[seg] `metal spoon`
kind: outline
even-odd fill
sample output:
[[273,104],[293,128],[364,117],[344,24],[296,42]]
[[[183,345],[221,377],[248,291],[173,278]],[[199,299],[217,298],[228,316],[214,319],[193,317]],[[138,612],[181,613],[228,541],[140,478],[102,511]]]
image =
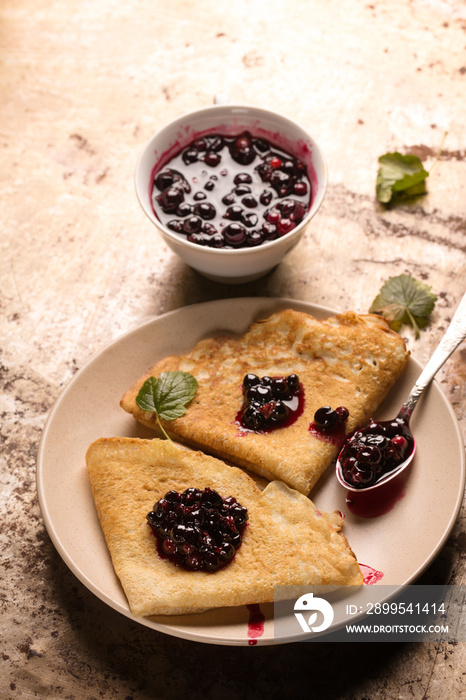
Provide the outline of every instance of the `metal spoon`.
[[[373,490],[391,480],[410,464],[414,456],[416,448],[416,443],[409,427],[409,421],[413,411],[423,391],[430,383],[438,371],[466,336],[466,293],[462,299],[444,336],[419,377],[395,419],[378,423],[373,423],[346,440],[338,456],[336,464],[336,475],[340,484],[350,491],[357,492]],[[397,423],[399,425],[400,431],[407,441],[405,448],[410,454],[400,456],[402,461],[378,478],[375,482],[364,485],[364,473],[357,472],[357,476],[362,479],[361,486],[355,486],[344,479],[342,462],[349,453],[350,440],[356,440],[358,435],[372,435],[383,434],[384,429],[393,432]],[[371,438],[374,444],[378,441]],[[379,433],[377,426],[381,426]]]

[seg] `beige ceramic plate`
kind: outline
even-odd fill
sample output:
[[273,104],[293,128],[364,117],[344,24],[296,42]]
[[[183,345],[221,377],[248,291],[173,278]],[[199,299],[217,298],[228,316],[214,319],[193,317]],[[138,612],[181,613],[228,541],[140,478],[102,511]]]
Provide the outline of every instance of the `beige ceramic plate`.
[[[244,333],[252,321],[284,308],[295,308],[322,318],[334,313],[328,309],[288,299],[247,298],[217,301],[185,307],[152,320],[122,337],[101,352],[76,374],[51,412],[44,431],[38,455],[37,483],[40,506],[49,535],[64,561],[83,584],[109,606],[142,624],[167,634],[200,642],[239,645],[250,643],[250,611],[246,607],[215,610],[201,614],[172,617],[132,618],[125,596],[113,569],[95,510],[85,466],[85,454],[89,445],[99,437],[122,436],[152,437],[118,406],[124,390],[149,366],[166,355],[187,352],[200,338],[220,332]],[[413,416],[412,425],[418,444],[418,449],[403,496],[386,515],[371,519],[356,517],[348,510],[345,492],[337,482],[333,468],[329,469],[312,493],[312,500],[323,510],[341,510],[346,516],[344,531],[360,563],[384,573],[380,584],[400,586],[413,582],[441,549],[458,515],[464,487],[465,471],[462,437],[451,407],[435,381],[420,402]],[[377,414],[381,419],[394,416],[421,370],[420,365],[411,358],[403,378]],[[274,637],[273,604],[260,607],[266,620],[258,644],[270,644],[303,640],[303,632]],[[349,591],[345,603],[352,601]]]

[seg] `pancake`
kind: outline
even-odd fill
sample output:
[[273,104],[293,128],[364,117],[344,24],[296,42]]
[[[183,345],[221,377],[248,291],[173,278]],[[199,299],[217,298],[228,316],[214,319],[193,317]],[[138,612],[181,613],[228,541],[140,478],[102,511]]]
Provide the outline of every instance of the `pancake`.
[[[87,451],[86,462],[96,508],[115,571],[123,587],[131,611],[135,616],[172,615],[199,612],[207,609],[274,601],[274,586],[289,586],[289,598],[294,597],[293,586],[313,586],[317,592],[323,586],[362,585],[363,578],[354,554],[341,531],[343,520],[341,513],[321,513],[309,499],[279,481],[269,482],[263,491],[240,469],[229,466],[213,457],[189,449],[166,440],[144,440],[133,438],[102,438],[93,443]],[[243,541],[234,558],[227,566],[212,573],[201,571],[187,571],[158,554],[155,537],[145,518],[156,502],[171,490],[181,492],[192,486],[202,489],[210,486],[224,497],[233,496],[248,510],[248,522],[243,533]]]
[[[148,376],[158,377],[164,371],[185,371],[195,376],[199,384],[197,392],[183,416],[173,421],[162,422],[167,433],[173,439],[256,473],[270,480],[279,479],[307,496],[319,478],[337,455],[341,441],[327,440],[309,431],[316,410],[323,406],[337,407],[344,406],[349,410],[349,417],[345,424],[346,435],[367,422],[405,368],[408,356],[404,341],[381,317],[369,314],[359,315],[351,311],[320,321],[307,314],[286,309],[254,324],[241,338],[222,336],[201,340],[188,354],[163,358],[147,370],[126,392],[121,400],[121,406],[141,423],[153,429],[161,436],[155,413],[141,410],[135,401],[139,391]],[[304,409],[294,424],[265,433],[259,433],[241,430],[236,419],[243,402],[242,381],[247,372],[261,376],[285,376],[291,373],[297,374],[304,389]]]

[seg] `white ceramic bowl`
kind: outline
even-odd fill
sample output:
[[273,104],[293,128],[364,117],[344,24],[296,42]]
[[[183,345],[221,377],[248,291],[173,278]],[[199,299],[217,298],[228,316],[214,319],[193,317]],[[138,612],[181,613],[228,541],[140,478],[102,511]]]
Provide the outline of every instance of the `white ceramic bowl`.
[[[275,267],[303,236],[307,225],[319,209],[327,188],[327,170],[320,150],[313,138],[299,125],[285,116],[255,107],[228,105],[216,105],[183,115],[172,121],[155,133],[146,145],[137,164],[135,175],[135,184],[137,196],[145,213],[156,226],[165,242],[180,258],[207,278],[226,283],[240,283],[259,278]],[[172,231],[162,224],[153,211],[151,196],[154,173],[197,137],[209,133],[219,133],[223,135],[234,135],[246,130],[265,139],[302,160],[306,166],[312,189],[311,206],[306,216],[296,228],[282,237],[255,247],[234,249],[218,249],[191,243],[183,236]]]

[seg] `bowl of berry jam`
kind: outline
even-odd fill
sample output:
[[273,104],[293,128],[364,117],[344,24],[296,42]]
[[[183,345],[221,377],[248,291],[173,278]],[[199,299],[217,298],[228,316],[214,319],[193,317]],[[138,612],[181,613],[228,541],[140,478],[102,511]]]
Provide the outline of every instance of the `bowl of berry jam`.
[[221,282],[240,283],[259,278],[274,268],[301,239],[309,222],[319,209],[326,191],[327,173],[320,149],[312,137],[300,126],[289,118],[260,108],[229,105],[214,105],[177,118],[158,131],[147,143],[137,164],[135,176],[136,193],[143,210],[157,228],[166,244],[185,262],[206,277]]

